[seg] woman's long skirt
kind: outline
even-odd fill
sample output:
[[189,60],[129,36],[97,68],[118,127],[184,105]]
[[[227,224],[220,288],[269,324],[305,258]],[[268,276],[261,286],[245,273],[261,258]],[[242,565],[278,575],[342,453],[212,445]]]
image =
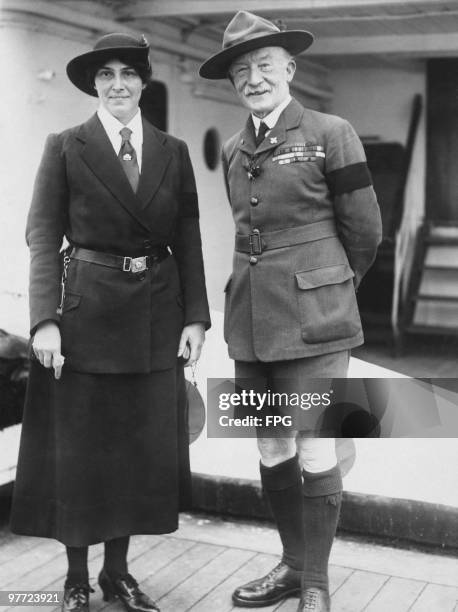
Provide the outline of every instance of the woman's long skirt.
[[16,533],[54,538],[69,546],[82,546],[132,534],[156,534],[172,532],[177,529],[180,491],[179,467],[189,468],[186,454],[180,452],[180,442],[184,442],[181,410],[177,412],[177,396],[183,392],[182,370],[172,369],[144,374],[96,375],[79,373],[63,369],[61,380],[55,381],[52,370],[47,370],[36,362],[32,362],[26,398],[21,441],[11,519],[11,529]]

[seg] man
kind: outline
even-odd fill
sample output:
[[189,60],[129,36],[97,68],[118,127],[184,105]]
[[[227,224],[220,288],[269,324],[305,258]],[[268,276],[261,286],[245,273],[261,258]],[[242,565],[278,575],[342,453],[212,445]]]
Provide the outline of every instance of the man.
[[[226,27],[222,50],[201,65],[200,76],[211,79],[229,78],[241,102],[251,113],[245,128],[223,145],[224,173],[236,228],[233,274],[226,288],[225,333],[230,355],[235,361],[236,379],[267,380],[269,390],[288,392],[310,390],[310,378],[346,377],[350,349],[364,342],[354,290],[373,261],[381,235],[380,215],[361,143],[350,124],[341,118],[305,109],[288,93],[296,68],[293,57],[313,43],[313,35],[304,31],[281,31],[271,22],[241,10]],[[266,606],[301,592],[298,611],[330,611],[327,565],[340,510],[342,485],[333,438],[313,437],[313,431],[301,431],[296,439],[272,436],[272,431],[258,430],[258,444],[261,456],[261,480],[277,524],[283,547],[282,561],[267,575],[235,590],[233,600],[236,605],[246,607]]]

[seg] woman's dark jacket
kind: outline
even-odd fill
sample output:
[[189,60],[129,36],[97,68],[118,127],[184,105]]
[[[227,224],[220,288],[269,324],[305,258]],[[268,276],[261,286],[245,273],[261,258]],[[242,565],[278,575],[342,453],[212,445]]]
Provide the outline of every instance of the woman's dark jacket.
[[[210,322],[205,286],[195,182],[186,143],[160,131],[143,119],[142,169],[138,191],[134,194],[99,118],[95,115],[84,124],[49,137],[38,173],[26,233],[31,253],[30,293],[31,331],[35,331],[40,322],[53,319],[60,325],[66,366],[81,372],[100,373],[143,373],[173,367],[176,362],[177,345],[183,326],[195,322],[203,322],[208,329]],[[157,247],[169,247],[173,254],[145,273],[135,274],[105,266],[72,259],[69,265],[62,316],[57,313],[61,297],[62,258],[59,253],[64,235],[72,245],[100,252],[135,257],[146,254]]]

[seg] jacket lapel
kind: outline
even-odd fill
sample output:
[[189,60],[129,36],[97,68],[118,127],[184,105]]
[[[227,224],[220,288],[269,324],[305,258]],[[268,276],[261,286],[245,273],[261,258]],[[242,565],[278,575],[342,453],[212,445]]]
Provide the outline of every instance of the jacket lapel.
[[259,147],[256,152],[260,154],[275,148],[286,141],[287,137],[286,131],[296,128],[300,124],[304,109],[294,98],[291,101],[281,114],[276,124],[269,133]]
[[281,115],[286,130],[296,129],[301,124],[304,113],[304,107],[293,97],[290,104],[286,107]]
[[255,132],[253,122],[250,114],[247,120],[245,127],[240,134],[240,137],[238,145],[239,149],[244,152],[251,156],[255,153],[256,149],[255,138]]
[[127,178],[121,166],[109,139],[99,119],[95,113],[86,123],[82,125],[77,137],[82,146],[80,155],[89,168],[128,212],[144,227],[150,229],[147,217],[142,212],[137,196],[133,191]]
[[280,144],[286,141],[286,128],[283,119],[282,114],[276,124],[269,133],[260,144],[256,152],[257,154],[261,154],[276,148]]
[[154,128],[149,122],[143,119],[142,171],[140,175],[138,190],[136,195],[140,201],[141,208],[145,208],[154,196],[161,183],[168,165],[171,159],[171,154],[164,145],[165,136]]

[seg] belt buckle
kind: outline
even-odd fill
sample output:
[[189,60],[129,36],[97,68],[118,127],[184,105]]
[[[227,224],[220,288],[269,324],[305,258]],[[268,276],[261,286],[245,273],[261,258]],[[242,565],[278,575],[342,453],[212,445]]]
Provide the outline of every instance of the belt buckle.
[[147,268],[147,256],[142,256],[136,258],[124,257],[123,267],[123,271],[129,271],[135,274],[145,271]]
[[250,255],[262,255],[262,248],[261,235],[259,229],[254,229],[249,235]]

